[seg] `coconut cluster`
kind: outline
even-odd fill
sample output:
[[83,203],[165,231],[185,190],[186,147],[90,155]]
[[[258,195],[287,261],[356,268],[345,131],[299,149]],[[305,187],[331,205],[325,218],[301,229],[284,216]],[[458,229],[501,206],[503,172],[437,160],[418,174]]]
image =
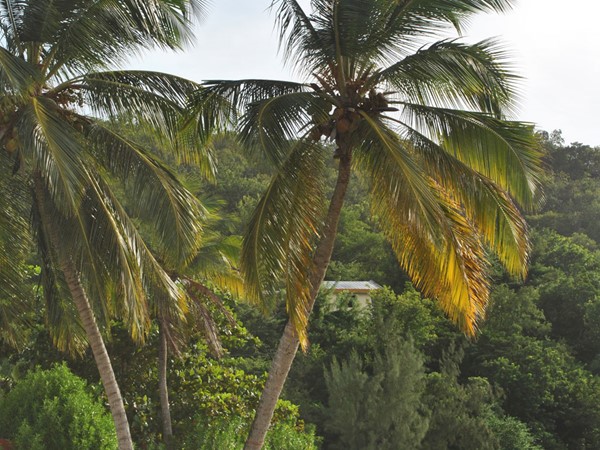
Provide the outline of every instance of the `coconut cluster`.
[[[374,89],[365,90],[368,79],[364,76],[356,80],[350,80],[345,83],[345,95],[341,95],[334,87],[335,83],[316,76],[320,83],[311,85],[316,92],[326,92],[335,99],[338,105],[328,117],[327,121],[315,124],[311,130],[309,136],[312,140],[317,141],[323,138],[337,141],[341,136],[351,134],[358,129],[361,123],[367,116],[374,117],[384,112],[397,111],[397,108],[390,107],[385,92],[379,92]],[[334,157],[338,156],[337,148]]]
[[0,146],[11,155],[18,147],[18,139],[16,130],[14,126],[14,120],[16,107],[11,96],[7,95],[0,100]]

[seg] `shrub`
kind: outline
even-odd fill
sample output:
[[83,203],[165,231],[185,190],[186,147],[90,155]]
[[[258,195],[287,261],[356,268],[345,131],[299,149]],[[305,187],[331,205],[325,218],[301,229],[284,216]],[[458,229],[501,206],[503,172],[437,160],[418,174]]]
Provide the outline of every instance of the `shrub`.
[[29,373],[25,378],[18,382],[10,392],[0,400],[0,429],[4,438],[11,440],[17,449],[42,450],[78,450],[85,449],[102,450],[117,449],[117,441],[113,421],[100,402],[94,399],[87,390],[85,382],[70,372],[66,365],[59,365],[50,370],[37,370]]
[[[248,433],[249,424],[241,418],[222,419],[209,421],[205,418],[198,418],[192,432],[187,435],[181,446],[182,450],[242,450],[245,440]],[[300,429],[288,423],[280,422],[271,427],[266,437],[264,450],[317,450],[316,438],[313,430],[308,431]]]

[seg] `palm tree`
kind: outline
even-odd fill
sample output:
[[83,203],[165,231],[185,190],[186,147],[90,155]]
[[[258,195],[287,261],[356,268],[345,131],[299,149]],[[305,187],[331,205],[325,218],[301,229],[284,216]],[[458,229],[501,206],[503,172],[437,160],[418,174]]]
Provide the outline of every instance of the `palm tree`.
[[173,434],[169,401],[167,378],[169,352],[179,354],[191,332],[200,332],[213,356],[220,358],[223,352],[217,326],[212,313],[215,309],[221,312],[231,324],[235,324],[235,320],[215,291],[218,290],[231,293],[234,298],[240,298],[243,292],[243,283],[236,266],[239,256],[240,238],[236,236],[224,236],[216,232],[208,230],[205,223],[202,245],[190,263],[179,271],[171,271],[171,277],[183,287],[186,294],[184,308],[172,308],[171,302],[162,297],[153,302],[153,313],[157,319],[159,344],[158,359],[158,378],[163,434],[163,440],[167,449],[173,448]]
[[[199,134],[205,135],[218,120],[231,118],[241,109],[238,128],[241,140],[249,147],[261,150],[277,170],[251,219],[243,246],[241,263],[249,294],[257,301],[285,287],[289,321],[281,338],[245,448],[260,448],[299,343],[307,345],[307,320],[330,260],[340,213],[351,174],[353,170],[370,182],[371,209],[403,268],[425,294],[437,298],[448,315],[472,336],[483,317],[489,292],[487,248],[493,251],[511,274],[524,277],[529,251],[526,225],[516,204],[530,210],[539,198],[540,154],[531,125],[508,119],[513,110],[517,78],[506,67],[506,54],[498,44],[489,40],[474,44],[439,38],[450,28],[458,29],[475,12],[500,12],[510,8],[511,0],[311,0],[312,13],[306,13],[296,0],[274,0],[284,57],[311,83],[258,80],[208,81],[195,100],[202,109]],[[329,201],[324,197],[323,173],[327,159],[337,159],[337,180]],[[332,141],[333,147],[321,145],[323,141]]]
[[[149,318],[146,297],[164,295],[176,303],[182,301],[183,294],[161,267],[138,232],[132,218],[153,219],[152,244],[168,264],[180,264],[194,254],[199,242],[200,220],[204,214],[201,205],[176,179],[166,167],[141,146],[117,133],[105,121],[126,116],[137,126],[146,126],[162,136],[164,144],[175,143],[177,125],[187,94],[197,87],[193,83],[160,73],[107,70],[133,52],[155,46],[175,48],[188,39],[191,14],[203,5],[199,2],[179,0],[126,0],[115,2],[92,0],[0,0],[0,145],[4,151],[2,159],[2,176],[19,181],[28,194],[31,222],[40,255],[48,325],[55,343],[60,349],[78,352],[89,342],[97,365],[115,423],[120,449],[132,449],[132,444],[122,399],[101,334],[102,328],[110,318],[119,317],[128,324],[135,339],[142,340],[147,332]],[[112,187],[120,179],[123,191],[137,199],[128,212],[124,209]],[[2,191],[3,207],[19,211],[21,198]],[[188,159],[206,160],[178,142],[178,154]],[[3,248],[3,266],[12,256]]]

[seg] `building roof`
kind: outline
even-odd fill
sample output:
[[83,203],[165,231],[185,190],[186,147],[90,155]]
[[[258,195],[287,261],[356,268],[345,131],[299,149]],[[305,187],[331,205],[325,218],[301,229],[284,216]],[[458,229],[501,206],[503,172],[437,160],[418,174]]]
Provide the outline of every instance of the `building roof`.
[[337,292],[343,291],[356,292],[368,292],[372,290],[382,289],[382,286],[375,282],[371,280],[369,281],[323,281],[322,287],[326,289],[332,289]]

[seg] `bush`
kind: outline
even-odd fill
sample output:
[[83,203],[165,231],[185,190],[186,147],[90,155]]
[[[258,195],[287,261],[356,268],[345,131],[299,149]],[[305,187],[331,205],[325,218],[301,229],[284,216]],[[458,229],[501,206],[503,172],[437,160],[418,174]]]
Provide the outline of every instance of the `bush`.
[[0,400],[0,423],[1,437],[11,440],[17,449],[40,450],[66,450],[75,449],[111,450],[117,448],[115,429],[111,418],[102,405],[90,395],[83,380],[71,373],[65,365],[59,365],[50,370],[37,370],[29,373],[25,378],[18,382],[10,392]]
[[498,447],[504,450],[543,450],[541,446],[537,445],[533,436],[528,428],[524,423],[513,417],[509,416],[499,416],[490,412],[489,417],[486,419],[487,425],[493,432],[498,442]]
[[[245,439],[248,434],[249,424],[240,418],[221,419],[209,422],[206,418],[198,418],[192,432],[187,435],[181,446],[182,450],[241,450],[244,445]],[[307,431],[299,429],[288,423],[281,422],[273,426],[268,432],[263,449],[268,450],[316,450],[317,446],[314,431]]]

